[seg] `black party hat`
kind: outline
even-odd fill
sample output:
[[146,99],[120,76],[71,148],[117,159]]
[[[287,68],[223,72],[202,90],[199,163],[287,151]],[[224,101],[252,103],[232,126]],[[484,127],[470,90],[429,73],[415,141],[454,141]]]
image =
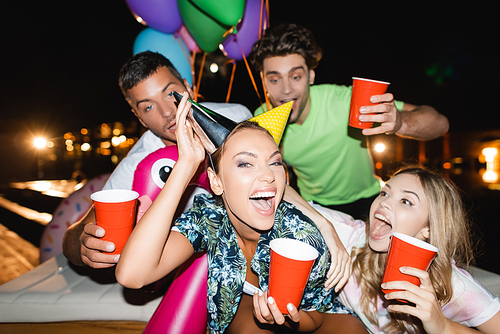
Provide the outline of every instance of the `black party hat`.
[[[190,99],[187,100],[192,103],[192,115],[200,129],[208,140],[212,143],[215,148],[213,151],[221,146],[232,130],[236,127],[237,123],[230,119]],[[182,95],[176,92],[172,92],[177,102],[180,102]]]

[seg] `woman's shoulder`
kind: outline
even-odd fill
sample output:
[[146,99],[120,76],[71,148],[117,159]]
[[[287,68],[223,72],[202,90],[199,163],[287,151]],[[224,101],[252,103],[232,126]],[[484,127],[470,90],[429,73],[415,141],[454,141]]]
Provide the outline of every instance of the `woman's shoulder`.
[[219,229],[220,223],[227,215],[223,206],[217,204],[216,200],[212,194],[203,193],[194,196],[192,207],[182,213],[176,220],[173,227],[179,231],[197,230],[200,231],[211,231],[210,234],[215,233],[215,229]]
[[473,295],[486,295],[490,297],[494,298],[493,294],[484,287],[482,283],[477,280],[469,271],[462,268],[456,266],[454,262],[452,262],[452,276],[453,294],[453,298],[463,294],[470,296]]
[[217,204],[217,202],[213,194],[205,193],[201,193],[203,194],[198,194],[194,196],[193,205],[193,207],[202,208],[206,208],[215,210],[219,210],[223,208],[223,206]]
[[282,201],[279,206],[276,215],[275,226],[275,230],[277,230],[280,237],[285,237],[300,240],[318,246],[326,245],[319,229],[314,222],[294,205],[288,202]]
[[293,204],[289,202],[282,200],[278,207],[276,215],[278,218],[279,222],[286,221],[290,221],[303,222],[309,224],[315,225],[312,220],[301,211]]
[[492,317],[492,316],[500,311],[500,299],[493,295],[466,270],[457,267],[453,264],[452,278],[453,294],[452,298],[447,304],[443,306],[443,312],[446,317],[456,322],[462,323],[474,327],[480,325]]
[[226,214],[226,212],[223,206],[218,204],[216,198],[212,194],[206,193],[202,193],[194,196],[192,206],[181,214],[178,220],[195,219],[199,219],[203,217],[215,220],[219,219]]

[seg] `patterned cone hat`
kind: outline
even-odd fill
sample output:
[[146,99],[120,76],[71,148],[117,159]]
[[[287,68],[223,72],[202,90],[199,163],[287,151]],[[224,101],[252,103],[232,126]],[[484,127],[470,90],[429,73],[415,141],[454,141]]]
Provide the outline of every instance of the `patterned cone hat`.
[[[227,137],[238,124],[232,120],[188,98],[192,105],[192,115],[197,125],[197,129],[201,131],[206,139],[214,146],[210,149],[204,145],[209,154],[211,154],[222,145]],[[249,121],[255,122],[270,132],[276,143],[279,145],[282,136],[293,104],[293,100],[280,106],[270,110],[258,116],[249,119]],[[180,102],[182,95],[176,92],[172,92],[177,102]]]
[[[236,127],[237,123],[230,119],[190,99],[187,100],[192,103],[192,116],[205,136],[213,145],[217,150],[223,143],[231,131]],[[182,99],[182,95],[174,91],[174,96],[178,103]]]
[[293,105],[293,101],[289,102],[268,111],[252,118],[248,120],[257,123],[269,131],[273,137],[277,145],[279,145]]

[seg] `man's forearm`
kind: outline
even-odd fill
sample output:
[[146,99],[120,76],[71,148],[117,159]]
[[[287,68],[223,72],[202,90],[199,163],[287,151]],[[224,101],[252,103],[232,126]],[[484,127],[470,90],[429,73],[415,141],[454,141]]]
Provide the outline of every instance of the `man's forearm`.
[[63,253],[66,258],[71,262],[76,265],[83,266],[84,264],[81,258],[80,243],[79,238],[83,230],[84,224],[81,222],[72,225],[66,232],[63,239]]
[[411,106],[409,109],[405,103],[405,108],[399,113],[402,118],[402,123],[401,127],[396,134],[401,137],[419,140],[431,140],[439,137],[445,134],[449,128],[449,123],[447,118],[443,115],[436,111],[433,107],[424,105],[420,106]]

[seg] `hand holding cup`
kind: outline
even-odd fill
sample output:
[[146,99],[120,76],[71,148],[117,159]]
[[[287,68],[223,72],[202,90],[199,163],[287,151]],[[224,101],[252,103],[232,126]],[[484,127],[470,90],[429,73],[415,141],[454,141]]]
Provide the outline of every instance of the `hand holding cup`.
[[93,193],[91,197],[94,203],[94,208],[97,227],[98,226],[102,227],[106,232],[102,239],[115,243],[115,250],[109,254],[120,254],[127,240],[131,233],[135,223],[137,208],[137,199],[139,195],[137,192],[130,190],[117,189],[113,190],[104,190]]
[[385,93],[390,83],[368,79],[353,77],[353,82],[349,118],[349,126],[361,129],[367,129],[373,127],[373,122],[363,122],[359,121],[360,112],[359,111],[362,106],[373,106],[377,104],[371,102],[371,97],[375,95],[380,95]]
[[[419,278],[414,276],[403,273],[400,270],[401,267],[410,267],[419,269],[425,271],[427,271],[438,252],[438,249],[432,245],[426,242],[404,234],[393,232],[387,260],[382,282],[383,283],[394,281],[407,281],[415,285],[419,286],[420,282]],[[385,294],[389,293],[396,290],[392,290],[382,289]]]
[[284,314],[289,314],[287,307],[290,302],[298,309],[312,268],[315,261],[319,254],[315,248],[299,240],[282,238],[278,238],[270,241],[271,253],[271,257],[269,283],[269,294],[276,303],[280,311]]

